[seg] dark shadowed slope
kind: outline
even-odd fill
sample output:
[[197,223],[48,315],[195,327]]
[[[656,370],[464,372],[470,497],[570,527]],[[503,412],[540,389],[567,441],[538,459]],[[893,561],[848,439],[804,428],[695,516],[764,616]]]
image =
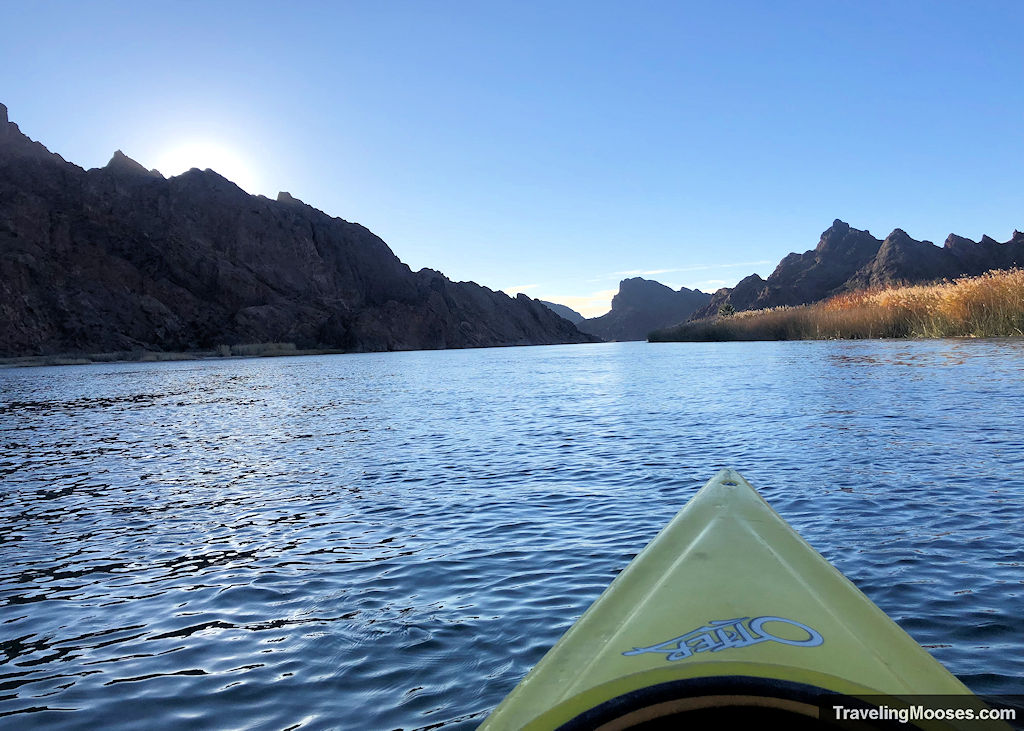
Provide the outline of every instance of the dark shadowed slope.
[[576,325],[580,322],[585,319],[583,315],[567,306],[557,303],[542,300],[538,300],[543,304],[560,316]]
[[84,171],[25,136],[0,107],[0,356],[148,349],[188,351],[242,343],[291,342],[299,346],[364,351],[588,342],[594,340],[538,302],[521,294],[514,299],[470,282],[455,283],[429,268],[413,273],[381,239],[362,226],[326,215],[283,192],[274,200],[248,194],[212,170],[194,170],[167,180],[117,151],[106,167]]

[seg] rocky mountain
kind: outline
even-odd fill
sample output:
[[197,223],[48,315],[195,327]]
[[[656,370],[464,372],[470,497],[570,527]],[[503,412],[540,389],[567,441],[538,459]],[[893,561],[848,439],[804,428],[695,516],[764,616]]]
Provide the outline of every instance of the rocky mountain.
[[611,311],[602,316],[583,320],[577,325],[582,332],[590,333],[606,340],[626,341],[631,340],[645,340],[651,331],[673,325],[686,320],[694,311],[708,303],[710,295],[700,291],[682,288],[678,291],[658,282],[641,278],[632,278],[621,280],[618,293],[613,297]]
[[560,316],[576,325],[585,319],[583,315],[565,305],[560,304],[543,300],[537,300]]
[[979,242],[951,234],[941,248],[928,241],[917,241],[901,229],[896,229],[883,240],[876,239],[867,231],[858,230],[837,219],[822,235],[816,248],[802,254],[792,253],[786,256],[766,281],[755,274],[742,280],[735,288],[716,291],[708,304],[695,312],[691,319],[714,315],[723,304],[730,303],[737,311],[816,302],[841,292],[899,283],[922,283],[968,275],[978,275],[990,270],[1024,265],[1024,234],[1016,230],[1009,241],[1000,243],[986,236]]
[[0,104],[0,356],[135,350],[193,351],[246,343],[291,342],[302,348],[322,347],[361,351],[587,342],[594,340],[538,302],[520,294],[514,299],[471,282],[453,282],[433,270],[410,271],[380,238],[362,226],[332,217],[283,192],[276,200],[250,195],[214,171],[194,169],[168,180],[117,151],[104,168],[82,170],[24,135]]

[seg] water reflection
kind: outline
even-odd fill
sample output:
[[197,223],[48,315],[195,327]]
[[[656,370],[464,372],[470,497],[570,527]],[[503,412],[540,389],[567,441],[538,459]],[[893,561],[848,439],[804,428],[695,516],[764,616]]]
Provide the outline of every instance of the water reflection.
[[721,466],[738,467],[798,530],[951,669],[980,692],[1023,692],[1024,644],[1016,618],[1024,589],[1022,395],[1024,352],[1019,341],[881,342],[613,345],[0,370],[0,714],[21,726],[134,728],[144,723],[186,727],[473,728],[706,479]]

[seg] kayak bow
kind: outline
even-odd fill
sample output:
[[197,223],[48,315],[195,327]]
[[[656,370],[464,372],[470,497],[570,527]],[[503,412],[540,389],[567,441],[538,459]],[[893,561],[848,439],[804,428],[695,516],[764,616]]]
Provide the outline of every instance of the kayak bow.
[[618,729],[673,719],[708,722],[774,715],[786,724],[815,722],[824,698],[845,697],[863,705],[866,699],[932,695],[972,696],[971,692],[806,542],[732,469],[718,473],[620,574],[607,589],[485,721],[481,729]]

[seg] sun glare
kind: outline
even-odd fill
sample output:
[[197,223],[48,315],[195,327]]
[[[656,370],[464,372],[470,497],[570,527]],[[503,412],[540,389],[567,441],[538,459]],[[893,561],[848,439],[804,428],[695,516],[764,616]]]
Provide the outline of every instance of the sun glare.
[[229,145],[209,140],[192,140],[167,147],[158,157],[154,166],[166,177],[176,176],[192,168],[211,169],[230,180],[249,193],[256,193],[259,186],[258,177],[250,164]]

